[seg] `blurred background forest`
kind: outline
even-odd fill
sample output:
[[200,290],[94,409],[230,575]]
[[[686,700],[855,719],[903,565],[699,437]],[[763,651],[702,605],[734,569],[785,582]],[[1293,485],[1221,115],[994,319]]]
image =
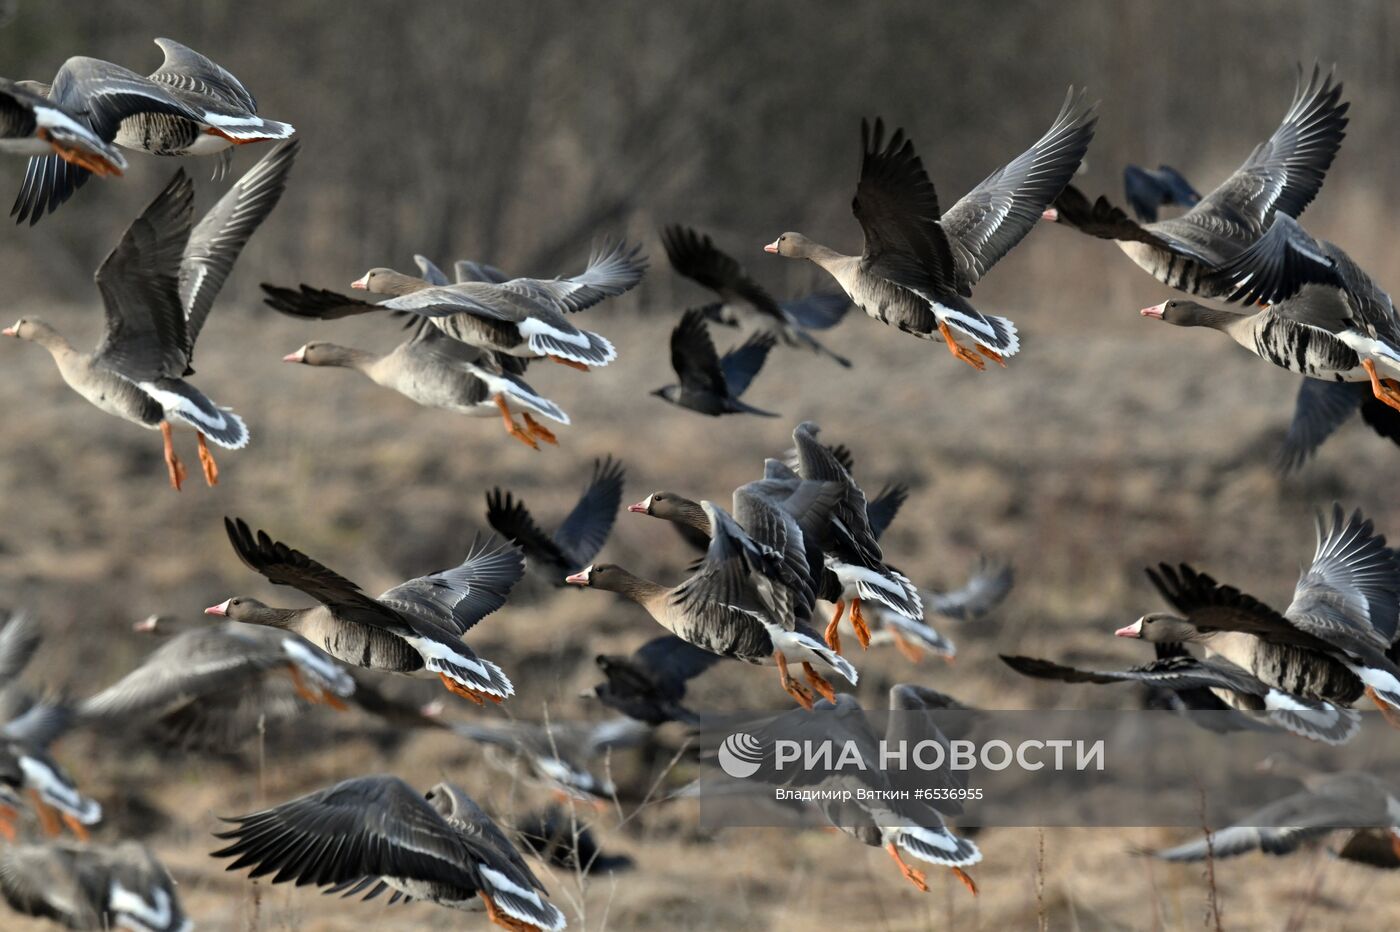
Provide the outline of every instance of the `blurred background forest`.
[[[1304,224],[1342,245],[1386,287],[1400,253],[1392,219],[1400,194],[1400,5],[1392,2],[1080,2],[489,2],[0,0],[0,73],[47,80],[69,55],[96,55],[147,74],[161,62],[152,38],[169,35],[221,62],[254,92],[264,115],[297,125],[303,148],[285,196],[237,265],[198,348],[200,386],[248,419],[252,446],[221,457],[222,484],[168,489],[155,436],[100,414],[67,389],[37,348],[0,344],[0,603],[33,608],[49,633],[38,667],[42,685],[84,695],[116,679],[152,648],[129,624],[156,611],[185,618],[236,592],[300,605],[247,572],[230,552],[219,518],[239,514],[374,590],[457,561],[483,520],[484,493],[497,483],[516,490],[548,528],[570,508],[594,457],[612,453],[628,465],[627,502],[660,488],[723,500],[808,417],[854,450],[862,484],[905,479],[915,492],[885,541],[899,567],[927,587],[955,585],[982,552],[1012,560],[1018,587],[995,618],[947,631],[960,644],[957,664],[913,666],[890,650],[861,657],[861,700],[878,705],[892,682],[917,680],[984,707],[1131,706],[1136,693],[1019,680],[994,655],[1026,652],[1077,663],[1142,663],[1148,657],[1109,634],[1157,604],[1141,567],[1186,559],[1266,600],[1284,601],[1312,547],[1311,513],[1335,499],[1365,508],[1383,529],[1400,536],[1394,447],[1352,423],[1297,476],[1280,479],[1269,462],[1290,415],[1298,380],[1213,337],[1143,322],[1136,310],[1170,295],[1111,246],[1053,226],[1037,230],[977,287],[976,306],[1017,321],[1024,348],[1007,369],[973,374],[944,351],[853,314],[832,336],[852,370],[792,350],[776,352],[745,399],[784,417],[712,420],[666,406],[645,392],[671,380],[666,339],[681,310],[709,297],[669,271],[656,230],[677,221],[706,231],[780,297],[829,283],[808,265],[764,256],[761,246],[791,228],[853,252],[861,240],[849,208],[858,169],[860,118],[878,115],[909,130],[946,206],[1041,135],[1073,83],[1103,102],[1080,188],[1121,201],[1122,164],[1171,164],[1208,192],[1274,130],[1292,95],[1296,63],[1335,62],[1352,106],[1346,140]],[[601,818],[605,843],[640,858],[641,872],[574,892],[589,908],[572,928],[1030,928],[1198,928],[1207,893],[1199,869],[1127,861],[1127,847],[1180,837],[1159,831],[986,831],[976,901],[955,884],[920,897],[877,852],[836,836],[758,831],[697,838],[690,816],[670,808],[622,827]],[[262,308],[259,282],[345,288],[368,267],[470,257],[540,277],[580,270],[597,236],[641,240],[653,264],[639,288],[588,313],[588,324],[618,344],[618,362],[588,375],[541,365],[529,377],[574,416],[555,447],[536,454],[504,436],[499,425],[417,408],[353,375],[282,365],[280,357],[313,338],[384,349],[401,338],[395,323],[367,319],[311,326]],[[392,912],[227,876],[207,856],[215,816],[274,802],[357,773],[388,769],[424,786],[447,775],[509,820],[517,802],[463,741],[422,735],[391,749],[350,736],[319,750],[271,757],[256,779],[226,761],[140,758],[78,734],[59,753],[114,814],[137,797],[179,817],[151,836],[202,928],[449,928],[461,918],[420,904]],[[40,314],[87,346],[101,329],[93,270],[179,163],[135,155],[124,179],[94,182],[38,226],[0,228],[7,318]],[[596,680],[595,653],[630,651],[660,631],[644,615],[601,594],[570,591],[519,599],[472,631],[472,646],[507,669],[520,691],[498,714],[567,719],[600,715],[577,694]],[[1396,879],[1314,854],[1263,864],[1255,856],[1215,867],[1227,929],[1400,927]],[[691,556],[667,527],[624,513],[602,556],[674,583]],[[783,699],[770,674],[726,664],[696,684],[696,707],[777,707]],[[192,159],[201,209],[225,188]],[[19,189],[23,162],[0,164],[0,199]],[[333,727],[317,709],[305,734]],[[496,715],[451,703],[451,716]],[[236,173],[263,153],[239,152]]]

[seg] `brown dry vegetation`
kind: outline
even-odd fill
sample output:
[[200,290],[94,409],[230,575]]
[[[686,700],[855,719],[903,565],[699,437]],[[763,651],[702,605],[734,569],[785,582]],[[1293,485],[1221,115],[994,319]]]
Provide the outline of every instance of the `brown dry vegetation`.
[[[15,75],[43,72],[78,50],[140,66],[149,36],[171,34],[225,62],[253,87],[268,113],[300,125],[307,147],[282,207],[250,247],[200,344],[198,385],[245,416],[255,437],[247,451],[223,455],[220,487],[166,488],[156,435],[103,416],[65,388],[41,350],[6,342],[0,390],[0,594],[40,614],[49,635],[31,678],[82,695],[117,678],[150,648],[128,625],[152,611],[187,617],[234,592],[284,598],[240,566],[224,539],[220,517],[240,514],[374,590],[456,560],[482,521],[484,491],[497,483],[518,491],[547,525],[569,508],[593,457],[613,452],[628,464],[628,495],[663,487],[724,500],[807,417],[855,450],[863,483],[905,478],[916,491],[886,540],[892,558],[923,585],[954,584],[982,551],[1012,559],[1018,583],[1006,607],[981,624],[947,627],[961,648],[957,664],[914,667],[888,649],[862,658],[861,699],[877,705],[892,682],[923,681],[974,705],[1006,708],[1128,705],[1133,690],[1060,687],[1019,679],[995,659],[1000,651],[1109,663],[1143,659],[1109,633],[1157,603],[1140,570],[1156,560],[1191,560],[1264,599],[1285,599],[1312,545],[1311,514],[1334,499],[1366,508],[1382,528],[1400,535],[1394,447],[1349,424],[1298,478],[1278,479],[1268,461],[1291,411],[1296,382],[1213,337],[1141,321],[1135,309],[1165,295],[1112,247],[1060,229],[1040,229],[979,287],[977,305],[1017,320],[1025,348],[1006,370],[975,374],[934,346],[856,318],[834,332],[856,364],[851,372],[791,351],[775,355],[748,398],[784,418],[707,420],[644,395],[670,378],[665,341],[677,309],[701,295],[669,274],[653,228],[676,218],[706,226],[778,291],[819,280],[757,250],[784,226],[854,245],[857,230],[845,211],[855,170],[855,117],[877,110],[908,123],[948,200],[1033,137],[1052,114],[1063,84],[1086,81],[1106,105],[1086,187],[1114,192],[1121,160],[1170,160],[1206,188],[1270,131],[1284,105],[1294,59],[1337,58],[1355,104],[1349,141],[1308,222],[1386,280],[1396,251],[1386,220],[1397,186],[1393,153],[1393,7],[1281,4],[1256,28],[1256,4],[993,4],[838,13],[828,35],[769,6],[706,13],[572,5],[515,19],[487,3],[325,13],[333,4],[114,7],[103,15],[24,4],[0,36]],[[1208,924],[1205,871],[1130,858],[1128,847],[1167,840],[1165,830],[1047,830],[1041,878],[1035,830],[986,830],[977,900],[941,874],[923,897],[902,881],[884,854],[830,834],[738,829],[703,838],[691,807],[653,805],[618,829],[616,813],[592,821],[607,846],[638,858],[637,872],[578,885],[566,872],[544,874],[575,928],[1031,928],[1042,911],[1051,929],[1198,928]],[[589,234],[553,241],[620,193],[606,226],[642,237],[659,264],[637,292],[588,318],[619,345],[618,363],[589,375],[541,365],[529,377],[574,415],[557,448],[534,454],[503,435],[498,423],[421,410],[349,373],[284,366],[278,358],[311,337],[386,349],[399,333],[388,320],[301,326],[256,307],[255,282],[346,284],[372,262],[407,265],[411,251],[472,255],[537,273],[581,263]],[[207,858],[216,816],[268,805],[354,774],[389,770],[419,785],[453,778],[509,821],[546,797],[486,767],[478,750],[442,734],[411,735],[391,754],[364,734],[374,723],[314,711],[300,728],[336,729],[334,741],[296,752],[296,733],[270,736],[263,767],[255,745],[242,765],[114,750],[98,736],[72,735],[58,754],[112,813],[104,840],[145,827],[122,801],[140,796],[169,817],[149,838],[178,878],[187,910],[207,929],[446,928],[485,922],[418,904],[389,908],[250,883]],[[567,590],[507,608],[472,632],[472,644],[511,674],[519,693],[500,714],[570,718],[599,714],[575,695],[593,681],[592,655],[631,649],[658,631],[642,613],[603,594]],[[92,186],[41,226],[0,235],[13,283],[5,314],[41,314],[85,345],[100,327],[89,271],[170,167],[137,159],[128,180]],[[1400,924],[1396,877],[1311,854],[1275,861],[1250,856],[1215,866],[1224,929],[1381,928]],[[677,580],[690,552],[661,524],[625,514],[603,554],[660,579]],[[490,144],[443,160],[439,134],[474,144],[504,120],[486,102],[537,99],[521,177],[509,177]],[[724,665],[695,685],[694,705],[724,709],[782,707],[773,672]],[[704,65],[695,89],[643,116],[686,132],[655,143],[676,162],[648,168],[641,156],[653,137],[624,138],[627,95],[691,86],[675,69]],[[836,115],[821,116],[811,102],[819,69],[849,75]],[[523,91],[510,68],[523,47],[548,50]],[[291,35],[310,51],[298,87],[284,82]],[[387,126],[362,111],[401,93],[402,116]],[[572,67],[598,83],[581,97],[566,84]],[[1278,42],[1272,55],[1244,52],[1261,33]],[[454,93],[471,117],[448,127]],[[489,715],[454,701],[452,716]]]

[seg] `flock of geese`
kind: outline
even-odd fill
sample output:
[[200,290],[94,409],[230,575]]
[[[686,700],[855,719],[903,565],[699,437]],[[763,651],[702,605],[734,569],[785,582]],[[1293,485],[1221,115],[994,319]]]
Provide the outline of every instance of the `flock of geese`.
[[[48,751],[72,727],[107,728],[190,750],[235,747],[270,720],[304,713],[308,704],[357,705],[392,732],[439,728],[494,749],[499,762],[575,799],[616,800],[617,786],[591,765],[610,748],[645,745],[664,724],[699,725],[707,713],[687,706],[686,683],[725,659],[776,668],[780,688],[803,710],[850,712],[859,672],[840,634],[845,619],[861,648],[890,641],[910,660],[956,651],[929,618],[975,619],[997,607],[1013,585],[1010,566],[987,560],[956,591],[926,592],[891,564],[879,541],[909,493],[895,485],[869,497],[855,479],[854,454],[803,421],[725,502],[659,488],[625,510],[668,522],[700,555],[674,586],[597,559],[623,503],[624,467],[600,459],[576,507],[549,533],[512,491],[490,491],[485,516],[497,535],[476,540],[458,566],[410,579],[374,597],[324,563],[237,518],[224,519],[232,550],[253,573],[311,598],[311,608],[281,608],[235,593],[204,610],[220,621],[192,624],[152,618],[141,629],[166,638],[142,665],[105,690],[76,702],[36,697],[17,683],[42,634],[33,618],[17,613],[0,629],[0,675],[6,719],[0,735],[0,891],[13,909],[77,928],[182,929],[191,926],[169,874],[141,843],[87,844],[104,813]],[[1204,198],[1176,170],[1127,168],[1124,185],[1137,218],[1070,185],[1095,135],[1095,107],[1073,88],[1045,134],[945,211],[910,138],[879,120],[863,123],[853,213],[865,237],[861,255],[844,255],[798,232],[782,232],[765,251],[819,265],[840,289],[778,301],[704,233],[673,225],[660,237],[673,269],[714,293],[712,303],[685,312],[670,337],[675,381],[652,394],[702,415],[778,415],[742,400],[773,353],[796,349],[850,367],[821,337],[854,305],[884,324],[937,343],[974,370],[1005,366],[1022,348],[1015,323],[974,307],[972,287],[1043,219],[1113,241],[1157,281],[1192,296],[1245,307],[1233,312],[1174,298],[1141,311],[1173,325],[1219,329],[1254,354],[1305,377],[1283,462],[1295,468],[1355,410],[1382,434],[1400,443],[1400,320],[1389,298],[1338,246],[1312,238],[1296,220],[1318,193],[1348,124],[1340,83],[1319,67],[1303,75],[1279,129]],[[189,477],[174,445],[175,428],[193,432],[205,483],[220,478],[210,445],[237,451],[250,442],[245,421],[192,384],[194,345],[244,246],[282,198],[299,149],[292,125],[259,116],[255,97],[226,69],[177,42],[158,38],[165,62],[148,76],[96,58],[70,58],[50,82],[0,81],[0,148],[30,157],[13,216],[32,225],[73,197],[91,176],[120,176],[129,150],[167,156],[217,156],[222,180],[234,145],[273,145],[196,223],[193,184],[182,168],[131,224],[95,274],[107,325],[98,347],[85,354],[40,318],[22,318],[2,332],[47,349],[67,385],[104,412],[162,433],[167,479],[179,491]],[[1319,524],[1317,553],[1283,612],[1182,564],[1148,571],[1172,612],[1148,614],[1116,634],[1153,643],[1157,659],[1125,671],[1085,671],[1029,656],[1003,658],[1024,675],[1075,682],[1146,682],[1174,708],[1238,713],[1238,727],[1271,727],[1335,745],[1356,735],[1363,694],[1400,722],[1400,559],[1363,514],[1337,508]],[[311,285],[263,287],[269,307],[307,322],[386,313],[409,323],[406,338],[385,355],[317,339],[286,355],[287,363],[351,369],[422,406],[500,419],[510,437],[533,448],[555,444],[570,415],[525,380],[529,364],[544,360],[586,373],[616,361],[614,344],[573,316],[637,286],[648,267],[639,245],[600,241],[580,272],[555,278],[515,277],[483,262],[457,261],[451,279],[427,257],[415,256],[417,275],[377,266],[350,283],[363,298]],[[251,877],[482,911],[506,929],[564,929],[566,920],[521,852],[581,871],[625,866],[548,811],[531,831],[509,834],[453,782],[422,791],[391,775],[360,776],[229,822],[216,855]],[[628,656],[598,656],[601,681],[587,695],[618,715],[596,725],[445,719],[441,703],[416,708],[384,696],[366,671],[430,679],[474,705],[489,709],[515,695],[509,671],[468,647],[464,636],[505,605],[526,575],[540,591],[567,585],[613,592],[637,604],[667,631]],[[1364,773],[1331,777],[1263,811],[1286,828],[1235,828],[1159,853],[1172,860],[1289,850],[1336,827],[1338,811],[1377,813],[1391,835],[1348,842],[1374,863],[1387,842],[1400,858],[1400,795]],[[952,869],[976,892],[965,869],[981,860],[979,846],[943,825],[949,811],[929,806],[896,824],[888,810],[829,812],[833,824],[867,844],[885,847],[914,886],[929,887],[903,855]],[[947,708],[953,700],[911,683],[890,691],[891,709]],[[29,811],[47,835],[67,828],[80,840],[16,844]],[[721,356],[711,327],[741,327],[747,336]]]

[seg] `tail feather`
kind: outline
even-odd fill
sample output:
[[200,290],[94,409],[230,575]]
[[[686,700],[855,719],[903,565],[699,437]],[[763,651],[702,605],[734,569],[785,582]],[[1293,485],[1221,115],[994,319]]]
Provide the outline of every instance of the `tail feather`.
[[966,313],[936,303],[934,312],[952,328],[1005,357],[1015,355],[1020,350],[1019,337],[1014,323],[1007,318],[981,314],[977,312]]
[[981,862],[982,855],[977,845],[970,840],[956,835],[943,826],[934,827],[908,826],[900,831],[897,845],[922,860],[932,863],[952,867],[965,867]]
[[153,397],[163,408],[168,417],[186,424],[200,432],[217,445],[232,450],[242,449],[249,442],[249,433],[243,420],[230,409],[219,406],[192,385],[179,379],[161,379],[151,383],[141,383],[140,387]]

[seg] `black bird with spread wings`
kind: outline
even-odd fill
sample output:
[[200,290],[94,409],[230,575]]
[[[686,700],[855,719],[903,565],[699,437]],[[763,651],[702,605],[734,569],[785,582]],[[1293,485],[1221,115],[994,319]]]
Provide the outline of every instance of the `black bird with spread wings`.
[[699,309],[706,320],[730,326],[744,325],[752,329],[773,334],[787,346],[803,348],[828,357],[844,367],[850,367],[849,360],[826,347],[809,331],[829,329],[839,323],[851,305],[844,294],[819,292],[786,302],[778,302],[732,257],[717,248],[710,237],[688,227],[673,225],[662,230],[661,238],[668,257],[675,271],[714,292],[720,300]]
[[496,531],[522,549],[527,568],[555,586],[565,586],[564,578],[586,566],[598,553],[611,531],[621,504],[625,473],[622,463],[610,457],[595,461],[591,479],[572,510],[552,535],[546,534],[538,525],[522,499],[497,486],[487,494],[487,522]]
[[771,332],[754,333],[742,344],[719,357],[700,309],[687,310],[671,334],[671,362],[680,382],[654,390],[651,394],[677,406],[714,417],[729,414],[751,414],[768,417],[778,416],[744,403],[740,398],[763,365],[776,340]]

